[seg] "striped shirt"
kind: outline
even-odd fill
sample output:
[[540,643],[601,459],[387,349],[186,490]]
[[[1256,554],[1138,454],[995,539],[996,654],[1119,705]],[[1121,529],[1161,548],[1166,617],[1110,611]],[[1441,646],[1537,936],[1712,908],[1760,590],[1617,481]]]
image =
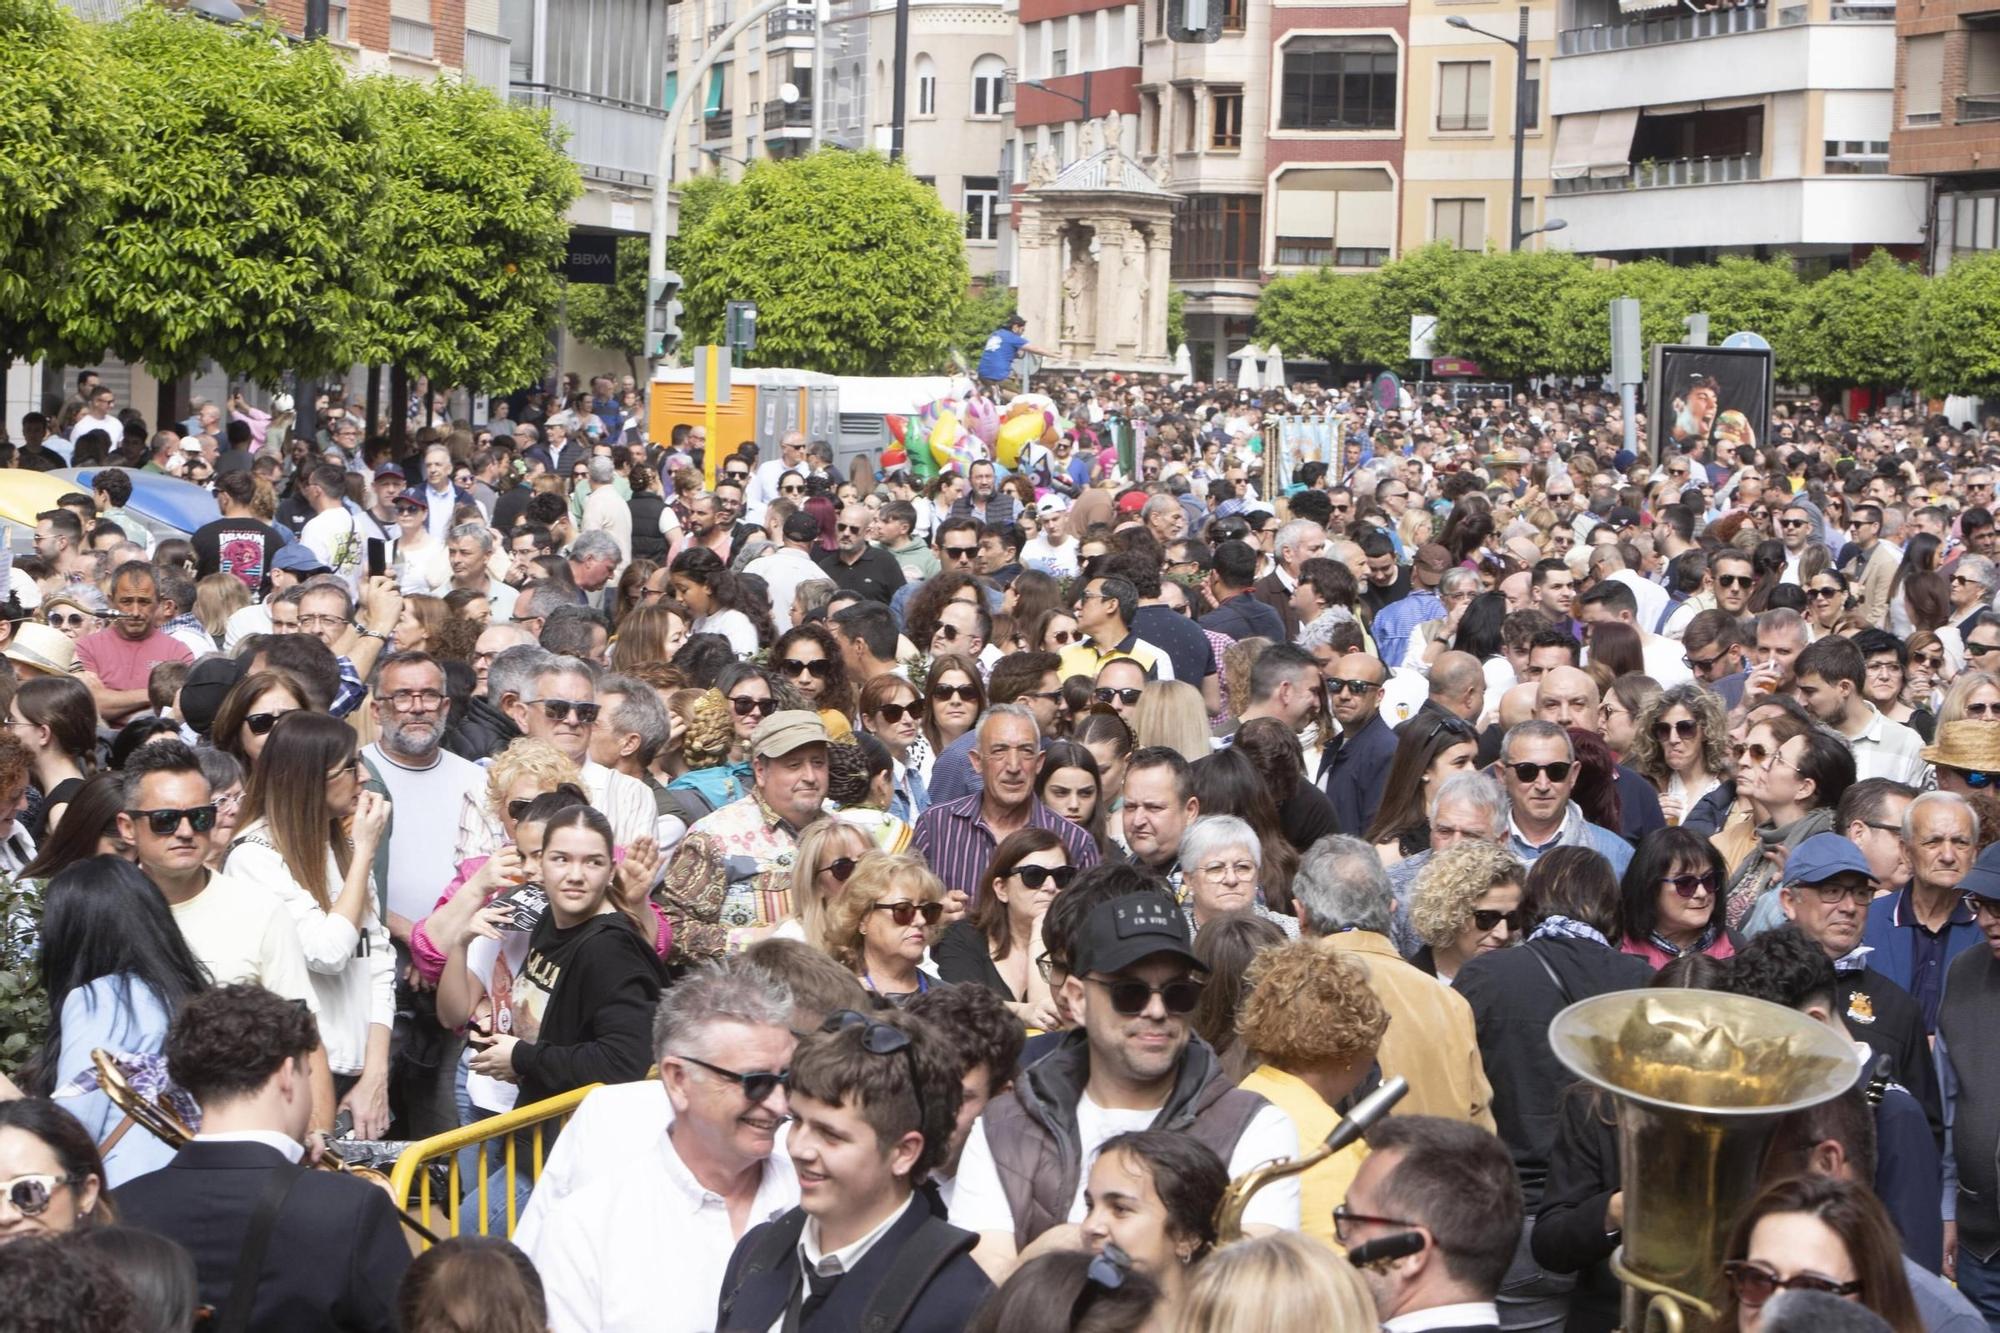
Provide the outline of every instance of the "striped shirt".
[[[981,879],[999,841],[982,813],[983,791],[952,801],[933,805],[916,820],[915,846],[947,889],[963,891],[974,906],[978,900]],[[1031,800],[1028,825],[1052,831],[1062,840],[1071,866],[1081,870],[1101,861],[1100,849],[1090,835],[1037,800]]]

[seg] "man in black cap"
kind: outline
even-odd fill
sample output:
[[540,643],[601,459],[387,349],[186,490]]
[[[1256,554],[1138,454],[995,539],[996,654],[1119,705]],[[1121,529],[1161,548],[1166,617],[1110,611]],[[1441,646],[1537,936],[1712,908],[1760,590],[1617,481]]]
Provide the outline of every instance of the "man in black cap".
[[[1084,1169],[1102,1143],[1119,1133],[1148,1129],[1184,1131],[1216,1152],[1234,1177],[1265,1161],[1297,1155],[1298,1135],[1289,1117],[1261,1097],[1235,1088],[1211,1047],[1190,1031],[1189,1016],[1202,991],[1204,967],[1192,952],[1185,915],[1154,879],[1127,868],[1099,871],[1131,875],[1137,890],[1100,902],[1084,917],[1062,985],[1062,999],[1080,1022],[1049,1055],[1030,1066],[1007,1096],[990,1104],[962,1153],[952,1206],[953,1223],[981,1234],[975,1256],[997,1282],[1013,1269],[1022,1250],[1044,1233],[1060,1228],[1073,1234],[1084,1215]],[[1245,1216],[1252,1229],[1298,1229],[1299,1196],[1295,1177],[1275,1182],[1258,1193]]]

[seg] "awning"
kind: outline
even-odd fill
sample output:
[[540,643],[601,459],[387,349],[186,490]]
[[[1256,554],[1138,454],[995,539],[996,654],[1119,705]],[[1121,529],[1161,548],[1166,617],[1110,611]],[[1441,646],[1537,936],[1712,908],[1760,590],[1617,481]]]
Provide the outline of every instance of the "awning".
[[1637,108],[1600,112],[1592,140],[1590,158],[1590,176],[1595,177],[1618,177],[1630,174],[1630,154],[1640,112]]
[[1555,140],[1551,160],[1550,172],[1553,179],[1570,179],[1588,176],[1591,164],[1590,151],[1600,117],[1598,113],[1584,113],[1559,117],[1555,129]]
[[1679,0],[1619,0],[1619,8],[1621,13],[1629,14],[1644,13],[1661,9],[1678,7]]

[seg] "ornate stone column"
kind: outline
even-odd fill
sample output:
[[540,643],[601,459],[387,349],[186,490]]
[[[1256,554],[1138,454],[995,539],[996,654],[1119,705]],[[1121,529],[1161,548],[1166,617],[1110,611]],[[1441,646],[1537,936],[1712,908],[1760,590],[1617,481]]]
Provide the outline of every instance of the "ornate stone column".
[[1093,220],[1098,240],[1097,271],[1097,318],[1093,350],[1096,357],[1116,361],[1120,359],[1120,340],[1125,327],[1124,308],[1136,293],[1123,291],[1121,281],[1122,255],[1131,231],[1129,223],[1123,217],[1104,215]]

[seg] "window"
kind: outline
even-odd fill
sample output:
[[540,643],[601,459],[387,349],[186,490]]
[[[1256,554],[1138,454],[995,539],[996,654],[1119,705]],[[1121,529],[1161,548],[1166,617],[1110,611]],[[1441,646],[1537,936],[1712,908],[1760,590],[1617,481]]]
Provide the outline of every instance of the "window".
[[933,175],[919,175],[915,177],[917,182],[934,190],[936,186],[936,177]]
[[963,212],[966,240],[992,242],[998,239],[999,182],[997,177],[965,177],[964,182],[964,199]]
[[1485,248],[1485,199],[1438,199],[1433,201],[1433,239],[1448,242],[1460,250],[1481,251]]
[[1062,165],[1069,165],[1066,153],[1064,132],[1060,129],[1051,129],[1048,135],[1049,150],[1052,160]]
[[1827,174],[1887,174],[1889,146],[1888,141],[1847,141],[1825,140],[1824,145],[1824,169]]
[[1281,129],[1333,131],[1393,130],[1397,124],[1397,55],[1394,41],[1387,37],[1305,37],[1292,40],[1284,47],[1279,125]]
[[972,69],[972,93],[971,114],[975,116],[998,116],[1001,112],[1005,78],[1005,65],[999,56],[985,55],[975,60]]
[[1225,32],[1243,32],[1246,26],[1247,0],[1219,0],[1223,5],[1223,16],[1222,27]]
[[1439,87],[1437,114],[1437,131],[1444,132],[1487,131],[1489,126],[1491,62],[1475,62],[1441,62],[1438,67]]
[[1210,147],[1220,150],[1236,150],[1242,147],[1242,124],[1244,95],[1241,89],[1229,90],[1212,90],[1211,97],[1212,120]]
[[1064,48],[1056,48],[1051,52],[1050,67],[1051,78],[1066,75],[1069,71],[1068,51]]
[[1281,267],[1316,267],[1330,265],[1346,268],[1378,267],[1388,261],[1396,227],[1394,183],[1387,172],[1379,168],[1312,167],[1282,170],[1270,202],[1275,243],[1273,263]]
[[1186,86],[1174,89],[1174,119],[1179,131],[1176,145],[1177,151],[1192,152],[1197,148],[1197,114],[1194,90]]
[[1262,209],[1262,195],[1208,195],[1187,196],[1176,208],[1171,251],[1171,275],[1176,278],[1192,279],[1215,278],[1254,279],[1258,276]]
[[1142,92],[1141,97],[1141,141],[1144,146],[1143,151],[1146,155],[1156,156],[1160,151],[1161,100],[1157,92]]
[[1527,62],[1525,101],[1526,114],[1523,123],[1527,130],[1536,130],[1540,128],[1541,60],[1531,60]]
[[1903,75],[1899,81],[1904,97],[1904,123],[1908,125],[1935,125],[1941,123],[1945,33],[1907,37],[1903,43]]
[[928,55],[919,54],[915,61],[916,105],[915,116],[930,117],[936,114],[937,79],[934,62]]

